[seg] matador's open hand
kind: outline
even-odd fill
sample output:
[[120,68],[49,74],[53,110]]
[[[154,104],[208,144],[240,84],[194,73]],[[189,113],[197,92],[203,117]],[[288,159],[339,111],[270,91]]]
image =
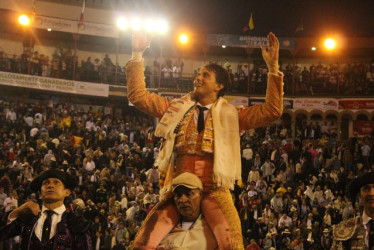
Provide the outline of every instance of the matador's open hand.
[[132,51],[135,52],[143,52],[148,48],[150,47],[151,38],[144,32],[137,32],[133,34],[132,39]]
[[279,60],[279,42],[277,38],[274,33],[270,32],[268,35],[268,47],[266,51],[266,46],[262,46],[261,48],[262,50],[262,54],[265,61],[270,72],[277,72],[279,69],[278,58]]

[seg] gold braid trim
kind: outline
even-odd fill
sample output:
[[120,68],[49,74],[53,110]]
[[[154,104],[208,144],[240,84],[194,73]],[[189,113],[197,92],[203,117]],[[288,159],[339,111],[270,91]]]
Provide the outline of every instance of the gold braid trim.
[[232,238],[233,245],[233,249],[244,250],[242,233],[240,220],[236,209],[233,203],[232,198],[230,191],[226,188],[218,188],[211,192],[211,194],[214,198],[219,204],[226,218],[229,223],[230,230]]
[[356,231],[357,227],[357,226],[359,223],[360,217],[354,217],[356,218],[351,218],[347,220],[343,220],[343,221],[336,225],[333,225],[333,236],[334,240],[341,241],[345,241],[351,238],[352,238]]

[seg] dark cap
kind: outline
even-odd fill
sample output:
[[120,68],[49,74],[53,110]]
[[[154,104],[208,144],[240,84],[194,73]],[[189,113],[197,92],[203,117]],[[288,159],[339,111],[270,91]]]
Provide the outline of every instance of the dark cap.
[[56,178],[60,180],[65,186],[65,188],[72,190],[77,184],[77,179],[74,177],[70,175],[65,172],[55,169],[50,169],[52,170],[48,170],[44,171],[30,183],[30,189],[36,192],[41,190],[42,183],[45,179],[52,178]]
[[360,191],[361,187],[362,187],[368,184],[374,184],[374,172],[368,172],[363,175],[356,178],[351,181],[348,186],[348,191],[351,196],[356,196]]

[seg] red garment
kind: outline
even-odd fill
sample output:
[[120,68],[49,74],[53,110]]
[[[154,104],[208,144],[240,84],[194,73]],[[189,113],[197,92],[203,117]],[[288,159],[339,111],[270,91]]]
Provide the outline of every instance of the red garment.
[[246,248],[246,250],[261,250],[261,248],[256,244],[254,245],[248,245]]
[[288,154],[292,149],[292,144],[290,143],[286,143],[284,147],[283,148]]
[[312,156],[312,160],[311,158],[312,162],[313,164],[315,159],[315,158],[317,154],[317,151],[314,149],[309,149],[308,151]]

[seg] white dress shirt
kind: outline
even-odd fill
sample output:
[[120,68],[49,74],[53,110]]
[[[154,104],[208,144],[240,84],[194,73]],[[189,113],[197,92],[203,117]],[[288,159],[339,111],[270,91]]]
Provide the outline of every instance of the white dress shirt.
[[[213,103],[208,105],[204,106],[197,102],[196,105],[197,106],[201,106],[206,108],[208,109],[204,111],[204,121],[206,118],[208,113],[213,105]],[[196,125],[198,120],[199,111],[196,107],[195,109],[194,116],[194,121]]]
[[[369,227],[368,229],[369,225],[368,224],[369,222],[372,218],[367,215],[365,211],[364,210],[362,217],[362,223],[363,225],[366,230],[365,237],[365,242],[366,246],[369,246],[369,236],[368,238],[369,234]],[[372,229],[370,229],[370,230],[374,230]]]
[[[53,210],[55,212],[52,216],[52,220],[51,227],[50,235],[49,239],[51,239],[56,233],[57,224],[61,221],[62,215],[65,211],[66,209],[65,205],[63,205]],[[47,217],[47,214],[43,212],[48,209],[43,205],[41,214],[37,222],[35,229],[35,234],[37,238],[41,241],[42,237],[43,227],[44,222]]]

